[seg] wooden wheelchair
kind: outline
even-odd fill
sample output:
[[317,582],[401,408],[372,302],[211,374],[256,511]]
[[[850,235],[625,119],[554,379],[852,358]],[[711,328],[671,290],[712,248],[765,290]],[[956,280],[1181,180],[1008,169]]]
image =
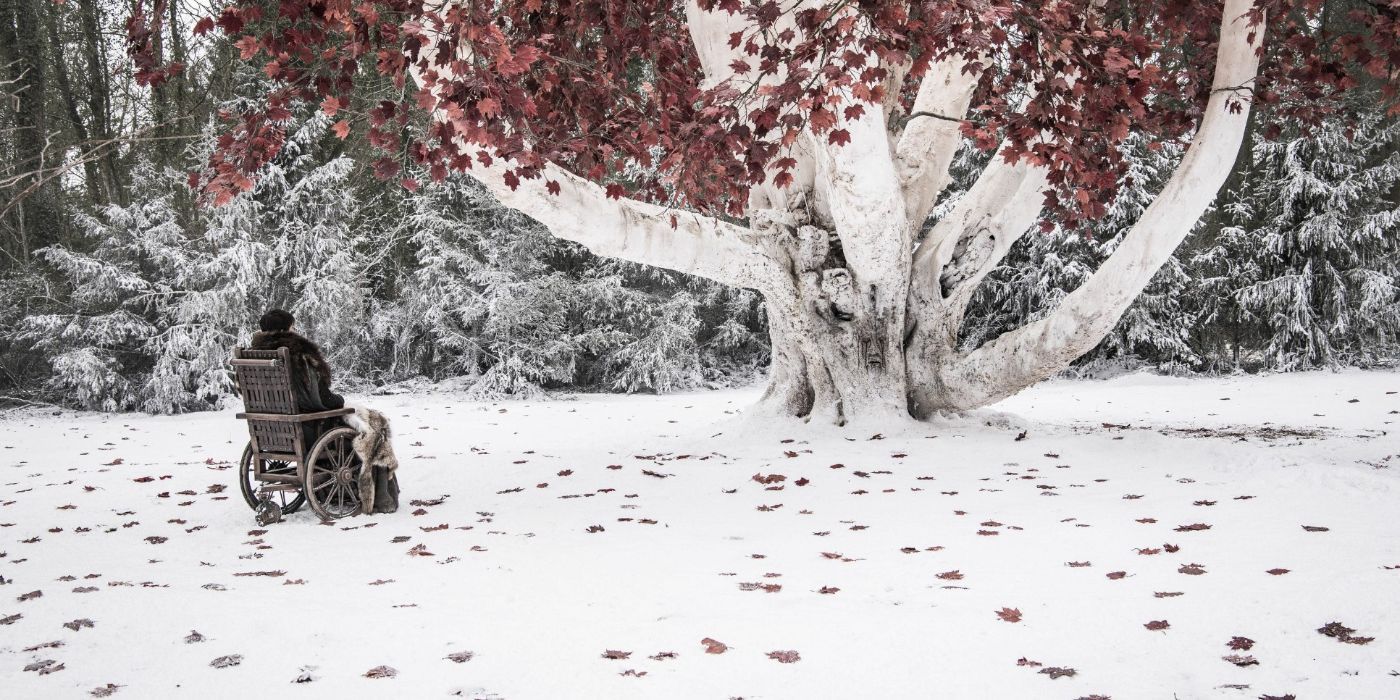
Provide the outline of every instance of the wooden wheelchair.
[[322,520],[334,520],[360,512],[359,474],[363,465],[352,444],[358,432],[342,425],[320,431],[303,429],[307,423],[320,424],[355,412],[350,408],[300,414],[297,409],[288,349],[258,350],[238,348],[231,362],[245,411],[235,416],[248,422],[250,440],[242,454],[239,469],[240,490],[249,506],[258,512],[259,522],[279,520],[281,515],[289,515],[307,503]]

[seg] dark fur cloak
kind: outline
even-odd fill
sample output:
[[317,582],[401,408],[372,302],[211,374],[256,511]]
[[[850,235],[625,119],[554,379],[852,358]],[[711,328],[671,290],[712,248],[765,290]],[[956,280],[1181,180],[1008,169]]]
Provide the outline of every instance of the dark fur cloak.
[[249,348],[259,350],[274,350],[285,347],[290,351],[293,387],[297,397],[298,411],[312,412],[336,409],[344,406],[343,398],[331,390],[332,373],[318,345],[308,339],[291,331],[254,332]]

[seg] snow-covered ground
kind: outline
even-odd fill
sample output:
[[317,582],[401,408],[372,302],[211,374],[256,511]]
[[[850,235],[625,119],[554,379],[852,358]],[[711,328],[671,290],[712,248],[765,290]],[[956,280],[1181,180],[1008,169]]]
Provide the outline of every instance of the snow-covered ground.
[[[237,491],[235,464],[247,434],[232,412],[171,417],[24,412],[0,418],[0,685],[6,698],[123,697],[251,697],[730,698],[1400,698],[1400,374],[1349,372],[1191,381],[1136,374],[1104,382],[1051,382],[970,418],[858,434],[791,423],[752,424],[737,417],[758,395],[755,390],[652,397],[587,396],[551,402],[480,404],[441,394],[363,398],[395,420],[404,506],[399,512],[320,525],[307,509],[261,533]],[[1355,631],[1337,638],[1317,631],[1335,621]]]

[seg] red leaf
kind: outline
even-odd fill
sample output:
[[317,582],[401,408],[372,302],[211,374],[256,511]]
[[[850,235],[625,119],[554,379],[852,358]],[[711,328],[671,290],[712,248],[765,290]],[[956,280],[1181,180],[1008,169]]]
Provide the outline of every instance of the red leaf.
[[701,644],[706,647],[705,653],[709,654],[722,654],[726,652],[728,648],[725,644],[714,639],[708,637],[701,640]]
[[1020,609],[1003,607],[1000,611],[996,611],[997,617],[1004,621],[1012,623],[1020,622],[1023,616],[1019,610]]
[[767,653],[767,657],[778,661],[785,664],[794,663],[800,660],[800,656],[797,651],[789,650],[782,650],[780,651],[771,651]]
[[252,36],[245,36],[234,42],[234,46],[239,49],[241,60],[249,60],[259,52],[259,44],[257,39]]
[[830,144],[840,145],[844,145],[850,142],[851,138],[849,133],[846,129],[833,130],[827,139]]
[[203,36],[213,29],[215,25],[214,20],[210,17],[204,17],[196,23],[193,29],[193,33],[198,36]]
[[334,117],[340,109],[344,106],[338,97],[328,96],[323,99],[321,106],[321,110],[329,117]]
[[606,194],[608,198],[615,199],[620,199],[625,194],[625,190],[621,185],[614,183],[609,183],[606,187]]
[[332,130],[339,139],[345,139],[348,137],[350,130],[349,122],[345,120],[340,120],[332,126]]
[[1149,630],[1156,631],[1165,630],[1169,628],[1170,626],[1169,622],[1165,620],[1156,620],[1144,624],[1144,627]]
[[561,192],[561,188],[558,182],[553,180],[548,180],[546,183],[546,188],[549,194],[553,195],[557,195]]

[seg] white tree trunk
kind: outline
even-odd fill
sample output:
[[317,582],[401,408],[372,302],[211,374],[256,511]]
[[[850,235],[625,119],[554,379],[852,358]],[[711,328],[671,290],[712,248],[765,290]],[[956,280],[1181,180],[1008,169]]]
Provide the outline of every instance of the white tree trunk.
[[[800,141],[786,154],[798,161],[787,189],[764,182],[752,187],[746,226],[632,200],[608,198],[602,188],[550,164],[540,177],[510,188],[503,183],[504,161],[472,172],[506,204],[543,223],[558,237],[581,243],[597,254],[689,273],[762,292],[766,302],[773,350],[769,387],[760,404],[761,412],[839,424],[885,422],[986,405],[1056,373],[1098,343],[1173,251],[1216,194],[1239,150],[1249,105],[1233,88],[1251,83],[1259,62],[1245,16],[1254,0],[1227,0],[1212,95],[1188,155],[1164,190],[1102,268],[1044,320],[1005,335],[972,352],[960,352],[956,341],[973,291],[1040,215],[1048,171],[1025,163],[1010,165],[998,155],[953,210],[916,245],[916,232],[948,181],[947,169],[960,141],[957,119],[964,117],[978,76],[957,59],[933,64],[918,91],[911,118],[894,114],[895,105],[865,105],[864,115],[841,122],[853,140],[843,147],[831,146],[823,134]],[[707,86],[737,79],[729,64],[743,53],[729,47],[729,35],[745,26],[740,16],[702,10],[691,0],[686,13]],[[903,76],[909,66],[886,66],[892,76]],[[559,194],[548,194],[546,181],[558,182]]]

